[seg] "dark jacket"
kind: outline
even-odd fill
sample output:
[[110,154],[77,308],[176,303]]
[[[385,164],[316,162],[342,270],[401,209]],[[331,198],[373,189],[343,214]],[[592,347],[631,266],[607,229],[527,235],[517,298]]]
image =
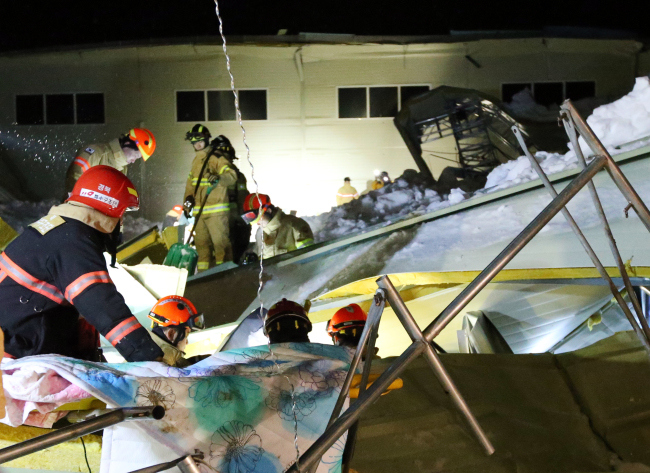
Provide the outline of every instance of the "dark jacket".
[[106,229],[101,230],[101,216],[93,209],[66,204],[51,209],[50,214],[31,225],[11,243],[0,257],[0,326],[5,333],[5,353],[17,358],[33,355],[46,354],[77,355],[79,318],[80,314],[102,334],[129,361],[151,361],[163,356],[162,352],[132,314],[108,274],[104,256]]

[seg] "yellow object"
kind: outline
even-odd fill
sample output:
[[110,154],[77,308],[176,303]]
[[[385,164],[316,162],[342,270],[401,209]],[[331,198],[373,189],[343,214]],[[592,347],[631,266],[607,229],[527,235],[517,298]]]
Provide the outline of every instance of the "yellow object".
[[9,225],[5,221],[0,218],[0,251],[4,251],[4,250],[8,245],[14,239],[18,236],[17,232]]
[[[262,232],[264,240],[264,249],[263,256],[265,259],[299,249],[310,245],[314,242],[312,230],[304,220],[296,216],[285,214],[280,208],[276,208],[276,213],[271,220],[263,228]],[[261,243],[258,240],[258,249]]]
[[337,206],[344,205],[342,204],[348,203],[355,199],[359,198],[359,194],[355,188],[351,186],[347,181],[337,192],[336,198]]
[[602,315],[600,311],[589,317],[587,321],[588,331],[592,331],[594,326],[600,324],[602,321]]
[[161,237],[164,244],[167,249],[171,248],[172,245],[179,242],[179,238],[178,227],[174,226],[170,226],[163,229]]
[[125,155],[117,138],[107,143],[100,143],[88,145],[78,150],[68,169],[66,174],[65,189],[66,193],[71,192],[75,184],[81,175],[91,167],[99,165],[106,165],[116,169],[126,175],[126,167],[128,163]]
[[[3,465],[7,467],[72,472],[87,472],[87,467],[85,462],[83,448],[80,440],[76,439],[14,460]],[[0,423],[0,448],[4,448],[29,439],[51,432],[51,430],[25,426],[11,427]],[[98,472],[100,468],[102,437],[97,435],[88,435],[83,437],[86,447],[88,461],[93,472]]]
[[[362,374],[354,375],[349,393],[349,397],[352,399],[357,399],[359,395]],[[403,381],[401,378],[397,378],[397,379],[393,381],[382,395],[387,395],[390,391],[400,389],[403,387]],[[368,381],[366,388],[367,389],[380,377],[381,373],[372,374],[372,372],[369,376]]]
[[[596,268],[586,267],[582,268],[549,268],[527,269],[503,269],[491,282],[511,282],[527,280],[568,279],[580,279],[601,278]],[[479,275],[481,271],[452,271],[448,272],[427,272],[390,274],[390,279],[399,290],[401,286],[454,285],[469,283]],[[376,281],[379,277],[372,277],[354,282],[328,292],[314,300],[323,300],[373,294],[376,290]],[[628,272],[638,277],[650,277],[650,267],[629,267]],[[616,267],[606,267],[607,273],[612,277],[620,277],[620,273]]]
[[106,405],[104,402],[97,399],[93,397],[85,399],[79,401],[67,403],[54,410],[57,411],[81,411],[99,409],[106,409]]
[[229,233],[230,228],[229,221],[230,215],[227,207],[225,212],[206,215],[202,215],[196,226],[195,235],[195,243],[198,256],[198,270],[203,271],[226,261],[232,261],[232,248]]
[[[229,235],[229,218],[230,210],[228,189],[237,182],[237,174],[225,157],[214,155],[210,156],[213,148],[209,146],[204,149],[196,152],[186,184],[185,197],[193,196],[195,203],[193,214],[196,218],[202,206],[204,206],[202,214],[196,226],[195,243],[198,256],[198,270],[203,271],[217,264],[232,260],[232,250]],[[216,182],[215,186],[211,187],[210,181]],[[207,189],[212,189],[206,197]],[[199,175],[202,180],[198,183]],[[207,158],[207,163],[204,167]]]

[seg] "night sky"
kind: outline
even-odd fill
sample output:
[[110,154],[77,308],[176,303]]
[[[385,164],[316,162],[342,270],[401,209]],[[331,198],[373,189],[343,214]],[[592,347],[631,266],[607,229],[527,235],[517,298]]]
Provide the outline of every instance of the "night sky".
[[[446,35],[451,30],[538,30],[550,26],[566,26],[618,30],[621,37],[648,37],[649,1],[613,0],[486,1],[466,0],[428,1],[424,0],[331,0],[327,1],[301,0],[221,0],[226,35],[274,35],[280,29],[288,29],[288,35],[303,32],[338,33],[362,35]],[[90,0],[85,2],[71,1],[0,0],[0,51],[107,42],[212,36],[218,33],[212,0],[155,1],[151,0]]]

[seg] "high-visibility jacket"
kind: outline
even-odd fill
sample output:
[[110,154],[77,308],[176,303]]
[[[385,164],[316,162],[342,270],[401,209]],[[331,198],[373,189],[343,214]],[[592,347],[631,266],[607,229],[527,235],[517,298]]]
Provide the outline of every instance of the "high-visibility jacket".
[[71,192],[76,182],[82,174],[93,166],[104,165],[114,168],[126,175],[127,159],[121,147],[118,139],[114,139],[108,143],[100,143],[88,145],[78,151],[75,158],[70,164],[66,174],[66,182],[65,189],[66,193]]
[[212,188],[203,209],[202,218],[214,214],[230,211],[228,192],[228,187],[237,182],[237,175],[231,164],[225,157],[214,155],[210,156],[201,177],[201,181],[197,187],[198,179],[204,164],[213,149],[209,146],[203,150],[197,151],[187,180],[185,192],[185,197],[193,196],[195,200],[195,208],[194,213],[197,214],[203,204],[207,190],[211,185],[211,181],[219,180],[217,185]]
[[336,200],[338,206],[348,203],[355,199],[359,197],[357,190],[348,183],[347,183],[337,191]]
[[53,207],[47,215],[31,225],[11,243],[0,257],[0,326],[5,333],[5,352],[15,358],[43,354],[76,355],[77,333],[80,315],[97,329],[118,351],[127,361],[151,361],[163,356],[162,350],[154,343],[149,334],[132,314],[109,276],[104,255],[106,236],[118,224],[118,219],[109,217],[83,204],[69,203]]
[[280,209],[276,207],[276,213],[271,220],[266,226],[262,228],[262,232],[258,232],[257,238],[258,244],[258,251],[261,246],[261,239],[263,235],[264,246],[263,257],[268,258],[285,253],[311,245],[314,241],[313,233],[308,223],[299,217],[286,214]]

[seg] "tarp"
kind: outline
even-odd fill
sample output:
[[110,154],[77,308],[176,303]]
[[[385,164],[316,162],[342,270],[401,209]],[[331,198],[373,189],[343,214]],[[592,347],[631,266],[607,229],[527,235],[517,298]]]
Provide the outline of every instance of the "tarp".
[[[294,414],[297,420],[298,447],[303,452],[324,431],[346,375],[352,355],[351,350],[341,347],[297,343],[273,345],[272,352],[265,346],[219,353],[185,369],[172,368],[162,363],[99,364],[64,357],[47,355],[2,362],[3,378],[34,376],[39,389],[29,392],[32,397],[38,390],[49,402],[57,390],[67,389],[70,383],[113,407],[161,405],[166,409],[165,418],[159,421],[142,421],[137,424],[150,436],[150,441],[159,443],[179,456],[200,450],[211,465],[219,471],[280,473],[295,461],[296,451],[294,444]],[[323,463],[318,471],[326,472],[340,460],[340,455],[330,464]],[[123,452],[114,449],[113,454],[117,460],[123,460]],[[295,412],[293,406],[290,384],[294,386]]]

